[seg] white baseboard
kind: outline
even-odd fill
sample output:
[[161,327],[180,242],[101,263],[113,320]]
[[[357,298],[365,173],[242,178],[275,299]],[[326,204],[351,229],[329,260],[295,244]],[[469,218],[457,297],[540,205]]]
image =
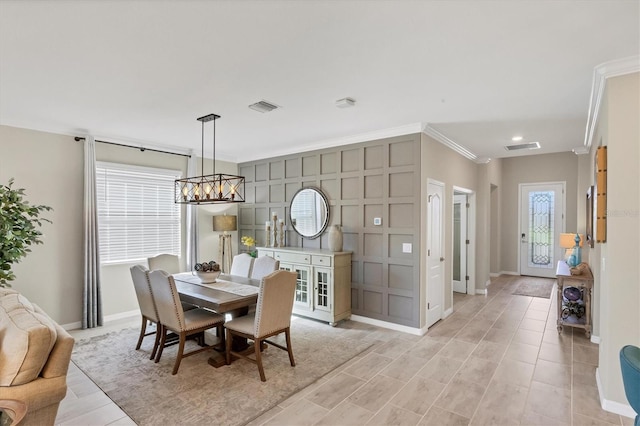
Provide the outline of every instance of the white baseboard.
[[427,327],[419,328],[410,327],[388,322],[374,319],[366,317],[355,315],[351,315],[351,320],[380,327],[403,332],[414,335],[423,336],[427,331]]
[[502,274],[500,273],[490,273],[489,276],[492,277],[498,277]]
[[484,289],[476,289],[475,294],[480,295],[485,295],[487,294],[487,290],[486,288]]
[[591,337],[590,339],[592,343],[599,344],[601,343],[601,340],[599,336],[591,335]]
[[441,319],[445,319],[446,318],[453,313],[453,307],[450,308],[443,312],[443,318]]
[[520,273],[513,271],[501,271],[500,274],[503,275],[514,275],[519,276],[520,274]]
[[599,368],[596,368],[596,380],[601,406],[602,409],[606,411],[633,419],[635,418],[637,414],[630,405],[621,403],[614,401],[608,400],[604,398],[602,389],[603,387],[600,379]]
[[[141,315],[139,309],[106,316],[103,319],[103,324],[105,325],[109,323],[124,319],[135,317],[139,317]],[[75,322],[67,324],[61,325],[61,327],[68,331],[73,330],[82,329],[82,322],[78,321],[80,322]]]

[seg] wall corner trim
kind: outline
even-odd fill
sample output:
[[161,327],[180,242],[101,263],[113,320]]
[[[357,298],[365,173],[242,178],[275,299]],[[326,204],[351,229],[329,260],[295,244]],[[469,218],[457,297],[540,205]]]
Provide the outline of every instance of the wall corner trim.
[[573,150],[577,154],[590,151],[595,131],[597,125],[600,106],[605,87],[606,79],[640,71],[640,56],[633,56],[603,63],[594,67],[591,93],[590,98],[585,136],[583,148]]
[[427,333],[427,327],[418,328],[410,327],[371,318],[357,315],[351,315],[351,320],[354,321],[372,325],[406,333],[421,336]]
[[623,416],[633,419],[636,417],[636,413],[630,405],[617,402],[605,399],[603,393],[603,386],[601,381],[599,372],[601,371],[597,367],[596,372],[596,380],[599,397],[602,409],[609,412]]

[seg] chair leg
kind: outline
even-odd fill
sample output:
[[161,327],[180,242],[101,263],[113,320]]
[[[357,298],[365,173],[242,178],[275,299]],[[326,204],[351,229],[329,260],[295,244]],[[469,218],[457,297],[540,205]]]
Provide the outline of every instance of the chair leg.
[[286,341],[287,350],[288,352],[291,366],[295,366],[295,363],[293,355],[291,342],[290,335],[290,330],[288,327],[285,331]]
[[172,374],[173,375],[177,374],[183,355],[184,347],[185,346],[186,334],[185,332],[180,332],[179,341],[179,346],[177,355]]
[[262,382],[266,382],[266,378],[264,373],[264,369],[262,364],[261,351],[262,341],[263,340],[259,339],[254,341],[254,346],[255,352],[256,362],[258,366],[260,377]]
[[135,349],[138,350],[140,349],[141,345],[142,342],[146,332],[147,318],[143,315],[142,317],[142,321],[140,335]]
[[158,363],[163,351],[166,341],[166,330],[164,325],[160,325],[160,329],[156,332],[161,332],[161,339],[160,343],[158,347],[158,351],[155,359],[155,363]]
[[154,346],[151,355],[149,359],[151,360],[155,358],[160,342],[160,331],[161,327],[160,323],[156,323],[156,329]]
[[226,328],[226,339],[225,352],[227,366],[231,364],[231,351],[232,335],[230,330]]

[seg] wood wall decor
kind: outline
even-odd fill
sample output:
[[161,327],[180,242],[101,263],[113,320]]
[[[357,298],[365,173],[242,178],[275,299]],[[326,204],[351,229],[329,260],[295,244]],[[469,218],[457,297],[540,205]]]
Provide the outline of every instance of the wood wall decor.
[[607,204],[606,194],[607,190],[607,146],[599,146],[596,151],[595,161],[596,177],[596,183],[595,187],[596,195],[596,242],[601,243],[606,242],[606,226]]

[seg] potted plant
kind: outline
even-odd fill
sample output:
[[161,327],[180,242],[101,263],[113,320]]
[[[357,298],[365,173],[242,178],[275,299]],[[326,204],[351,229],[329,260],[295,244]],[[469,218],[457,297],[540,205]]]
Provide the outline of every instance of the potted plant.
[[34,244],[42,244],[41,237],[42,233],[39,229],[42,225],[42,220],[51,223],[50,219],[40,218],[41,212],[53,210],[52,208],[44,205],[31,205],[24,198],[24,189],[13,189],[14,178],[11,178],[7,185],[0,185],[0,287],[10,287],[9,281],[16,279],[12,270],[12,265],[18,262],[31,251],[30,246]]
[[241,243],[246,247],[246,251],[249,255],[253,257],[257,257],[257,250],[254,249],[256,242],[254,238],[250,236],[243,236],[241,239]]

